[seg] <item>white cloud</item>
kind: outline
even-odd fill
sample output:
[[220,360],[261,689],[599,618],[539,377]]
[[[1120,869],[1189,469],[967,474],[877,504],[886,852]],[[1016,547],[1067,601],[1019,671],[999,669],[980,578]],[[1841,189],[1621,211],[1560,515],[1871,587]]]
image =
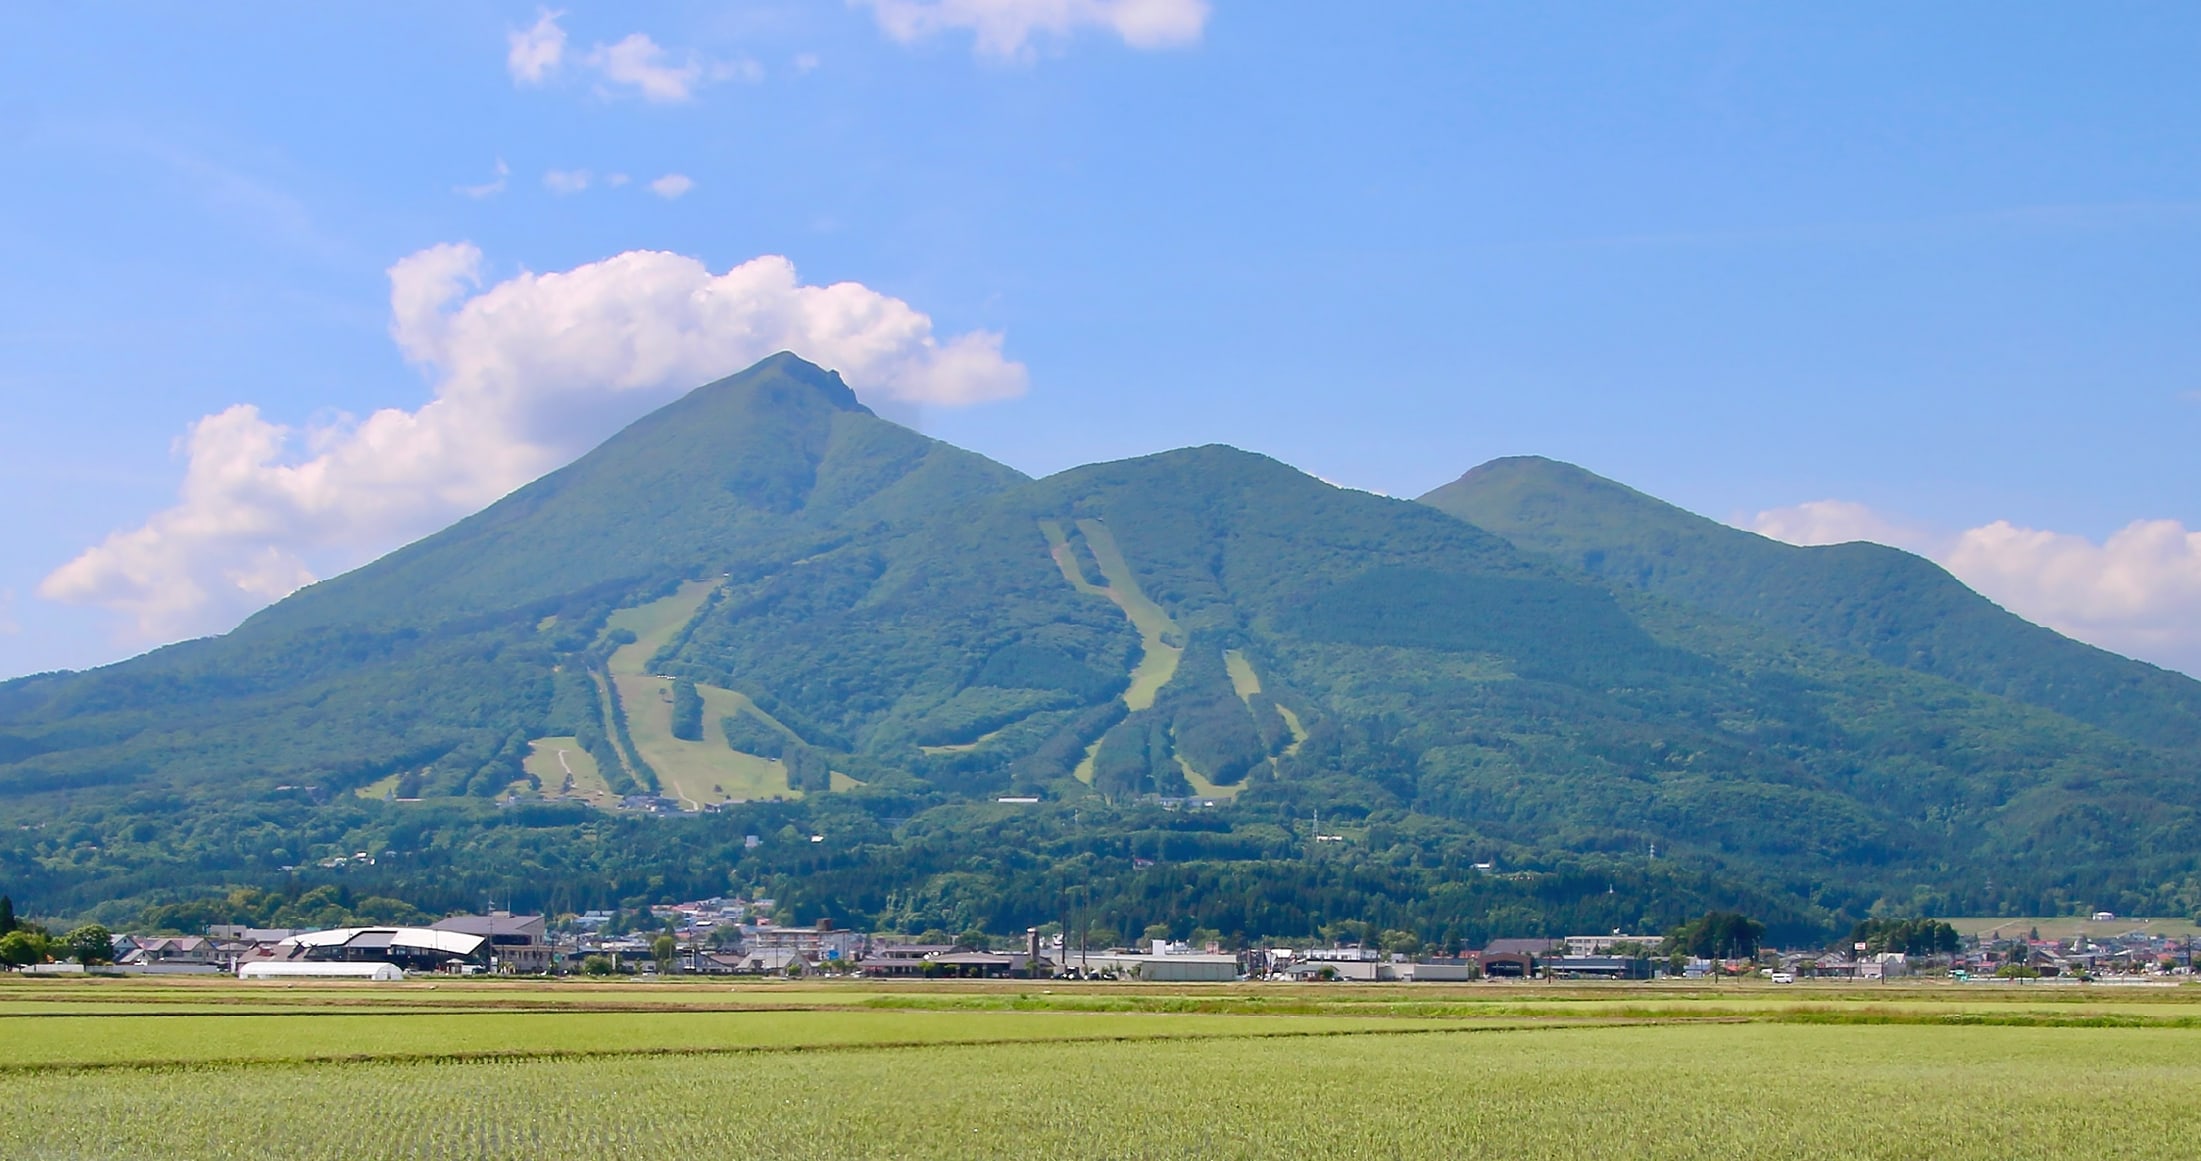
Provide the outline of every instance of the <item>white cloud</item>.
[[511,30],[508,34],[507,69],[516,85],[540,85],[560,69],[564,59],[566,35],[557,20],[562,13],[546,9],[539,9],[537,21],[529,28]]
[[2141,520],[2128,525],[2098,544],[2082,536],[2023,528],[2002,520],[1961,533],[1942,563],[1973,587],[2025,616],[2074,637],[2201,675],[2201,533],[2172,520]]
[[551,170],[546,172],[543,179],[544,186],[556,194],[567,195],[582,192],[589,188],[593,176],[588,169],[576,170]]
[[1863,504],[1839,500],[1821,500],[1760,512],[1746,524],[1751,530],[1772,538],[1796,545],[1826,545],[1857,541],[1869,541],[1919,551],[1931,552],[1931,536],[1918,529],[1892,521]]
[[695,86],[705,77],[705,67],[693,57],[681,64],[668,63],[666,51],[645,33],[634,33],[611,45],[599,45],[592,49],[585,61],[610,85],[626,87],[647,101],[658,103],[682,103],[691,99]]
[[[728,80],[761,81],[765,72],[758,62],[748,59],[709,61],[693,53],[678,59],[646,33],[634,32],[611,44],[598,43],[577,58],[577,64],[597,74],[599,93],[635,95],[654,103],[676,104],[690,101],[701,84]],[[516,86],[542,86],[563,70],[567,62],[567,35],[558,20],[564,13],[541,8],[534,26],[508,32],[507,68]]]
[[1934,559],[1963,582],[2016,613],[2079,640],[2201,676],[2201,534],[2174,520],[2138,520],[2099,543],[2079,535],[2032,529],[2001,520],[1947,538],[1887,519],[1864,505],[1845,501],[1821,501],[1759,513],[1749,524],[1756,531],[1795,544],[1822,544],[1861,539],[1907,548]]
[[792,61],[792,66],[797,75],[805,75],[814,71],[821,66],[822,62],[820,56],[814,53],[805,52],[797,54]]
[[615,188],[622,187],[630,182],[631,178],[628,174],[621,172],[615,172],[605,175],[605,185]]
[[891,38],[907,44],[951,29],[972,31],[977,54],[1003,59],[1028,60],[1034,55],[1035,41],[1064,39],[1084,28],[1112,32],[1133,48],[1156,49],[1194,44],[1201,38],[1211,9],[1206,0],[849,0],[852,5],[870,7],[880,28]]
[[965,405],[1020,395],[1026,388],[1025,368],[1002,357],[1000,334],[980,331],[940,339],[929,317],[903,301],[854,283],[804,285],[788,259],[765,255],[715,275],[696,258],[638,250],[562,272],[521,274],[480,290],[481,253],[469,244],[445,244],[409,256],[390,267],[391,335],[403,356],[430,376],[434,397],[416,409],[387,408],[322,427],[293,428],[244,403],[199,420],[178,446],[187,466],[177,503],[135,528],[117,532],[49,575],[38,588],[43,598],[104,607],[124,616],[140,643],[219,629],[327,571],[351,566],[462,516],[569,460],[632,420],[695,386],[785,349],[839,370],[864,399],[884,405]]
[[649,189],[659,196],[668,200],[678,199],[693,189],[696,184],[690,177],[676,173],[668,173],[649,183]]
[[510,169],[501,157],[495,162],[495,177],[491,182],[475,185],[462,185],[455,188],[454,192],[478,200],[496,196],[506,190]]

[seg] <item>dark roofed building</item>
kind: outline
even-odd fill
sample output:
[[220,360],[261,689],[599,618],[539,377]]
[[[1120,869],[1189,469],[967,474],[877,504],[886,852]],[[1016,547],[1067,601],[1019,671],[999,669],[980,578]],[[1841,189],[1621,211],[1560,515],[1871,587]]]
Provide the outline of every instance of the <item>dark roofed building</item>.
[[544,917],[540,915],[513,915],[509,912],[495,911],[485,915],[465,915],[448,917],[431,925],[430,929],[482,936],[488,940],[488,954],[494,957],[499,970],[517,973],[543,973],[549,970],[553,953],[547,942]]

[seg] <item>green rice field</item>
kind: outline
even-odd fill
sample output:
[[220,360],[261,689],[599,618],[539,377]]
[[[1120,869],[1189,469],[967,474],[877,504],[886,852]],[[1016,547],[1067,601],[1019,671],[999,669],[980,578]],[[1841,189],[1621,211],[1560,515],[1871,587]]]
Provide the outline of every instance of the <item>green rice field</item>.
[[1871,1157],[2187,1157],[2201,1140],[2201,989],[1630,987],[735,984],[681,981],[563,985],[498,981],[253,985],[217,980],[0,980],[0,1147],[26,1157],[539,1157],[740,1152],[853,1157],[960,1157],[1040,1152],[1099,1157]]

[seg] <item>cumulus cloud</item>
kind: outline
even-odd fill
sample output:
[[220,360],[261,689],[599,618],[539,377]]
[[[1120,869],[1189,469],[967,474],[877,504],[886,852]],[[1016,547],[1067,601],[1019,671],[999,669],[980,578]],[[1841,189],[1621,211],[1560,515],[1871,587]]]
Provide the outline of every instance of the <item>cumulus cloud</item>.
[[647,101],[658,103],[681,103],[691,99],[695,87],[705,76],[704,65],[692,58],[677,64],[671,62],[666,51],[646,34],[634,33],[613,44],[596,46],[585,60],[609,85],[627,88]]
[[1930,533],[1892,520],[1861,503],[1839,500],[1821,500],[1760,512],[1747,523],[1753,531],[1791,544],[1811,546],[1868,541],[1930,553]]
[[390,334],[401,353],[431,379],[433,398],[416,409],[391,408],[304,429],[276,422],[248,403],[203,417],[179,443],[186,473],[175,505],[85,551],[41,582],[41,597],[115,610],[141,643],[220,629],[332,569],[349,567],[472,511],[579,454],[615,430],[688,389],[785,349],[837,369],[867,401],[888,405],[963,405],[1016,396],[1026,390],[1026,370],[1002,355],[1000,334],[982,331],[940,338],[929,317],[908,303],[857,284],[805,285],[787,258],[765,255],[715,274],[696,259],[667,252],[634,251],[562,272],[521,274],[482,289],[482,254],[471,244],[444,244],[408,256],[390,267]]
[[582,192],[589,188],[593,176],[588,169],[575,170],[549,170],[544,175],[543,181],[546,188],[557,194],[564,195]]
[[689,177],[676,173],[668,173],[649,183],[649,189],[659,196],[668,200],[678,199],[693,189],[696,183]]
[[1863,539],[1913,550],[1934,559],[1966,584],[2020,615],[2082,641],[2201,676],[2201,534],[2174,520],[2137,520],[2099,543],[2080,535],[2028,528],[2002,520],[1944,537],[1885,517],[1863,505],[1845,501],[1820,501],[1758,513],[1749,523],[1753,530],[1795,544],[1824,544]]
[[1970,585],[2023,615],[2077,638],[2201,675],[2201,534],[2174,520],[2141,520],[2128,525],[2098,544],[2079,535],[2024,528],[2002,520],[1961,533],[1942,562]]
[[880,28],[891,38],[908,44],[952,29],[972,32],[977,54],[1007,60],[1030,60],[1040,40],[1060,41],[1085,28],[1111,32],[1132,47],[1148,50],[1195,44],[1202,36],[1211,10],[1207,0],[849,0],[852,4],[870,8]]
[[566,35],[557,20],[562,13],[546,9],[539,9],[536,22],[528,28],[511,30],[508,34],[507,69],[516,85],[541,85],[561,67],[565,57]]
[[[761,81],[763,67],[751,59],[710,61],[692,52],[677,56],[646,34],[636,31],[611,44],[598,43],[572,60],[580,67],[596,74],[599,94],[637,96],[652,103],[675,104],[690,101],[700,84],[730,80]],[[516,86],[541,86],[563,70],[568,62],[567,35],[558,20],[564,13],[542,8],[535,23],[526,29],[512,29],[508,34],[507,68]]]

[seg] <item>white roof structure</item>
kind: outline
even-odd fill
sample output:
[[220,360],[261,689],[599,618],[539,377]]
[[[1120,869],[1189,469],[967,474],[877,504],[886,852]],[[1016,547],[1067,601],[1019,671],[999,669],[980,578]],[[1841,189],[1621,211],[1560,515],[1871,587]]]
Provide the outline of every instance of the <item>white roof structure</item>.
[[414,948],[463,957],[474,955],[488,939],[483,935],[416,927],[356,927],[301,933],[277,944],[279,951],[287,946],[305,950],[343,947],[356,945],[365,946]]
[[243,964],[238,970],[238,979],[297,978],[342,978],[381,981],[398,981],[404,978],[404,972],[394,964],[383,963],[295,960],[281,961],[254,961]]

